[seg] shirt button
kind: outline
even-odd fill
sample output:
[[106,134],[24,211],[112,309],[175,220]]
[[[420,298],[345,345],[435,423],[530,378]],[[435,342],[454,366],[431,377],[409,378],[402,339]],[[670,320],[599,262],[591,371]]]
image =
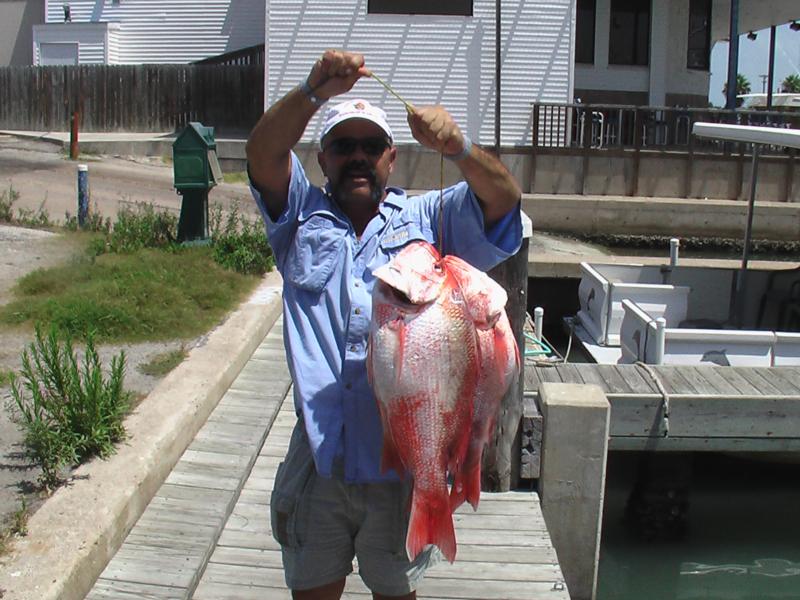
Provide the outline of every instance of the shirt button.
[[361,314],[361,310],[360,308],[356,308],[354,311],[354,312],[356,315],[360,315]]
[[353,352],[357,351],[358,347],[355,345],[351,345],[350,347],[350,351]]
[[351,390],[352,388],[352,383],[348,383],[350,382],[346,383],[345,387],[347,390]]
[[360,288],[360,284],[359,282],[355,282],[354,285],[354,287],[358,288],[359,286]]

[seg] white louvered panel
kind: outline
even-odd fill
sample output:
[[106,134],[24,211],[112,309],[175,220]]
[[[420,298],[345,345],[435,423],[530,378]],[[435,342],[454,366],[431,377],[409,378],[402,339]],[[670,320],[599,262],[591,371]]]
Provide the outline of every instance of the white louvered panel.
[[[267,102],[272,103],[305,78],[312,64],[327,46],[345,48],[364,53],[368,67],[390,83],[399,93],[415,104],[443,103],[472,138],[488,145],[494,142],[495,62],[495,0],[474,0],[473,17],[439,17],[366,15],[367,0],[332,0],[303,3],[301,12],[297,0],[269,0],[267,37],[269,41]],[[504,60],[502,78],[503,145],[525,144],[530,142],[531,102],[538,98],[566,102],[571,92],[569,61],[571,26],[571,0],[540,2],[505,0],[504,5]],[[406,124],[404,106],[374,81],[362,80],[349,95],[380,103],[386,110],[399,144],[413,141]],[[307,128],[304,141],[317,140],[321,129],[321,112]]]
[[79,64],[104,64],[105,58],[106,31],[109,24],[85,23],[71,26],[59,26],[35,25],[33,29],[34,45],[35,49],[34,64],[40,64],[40,45],[48,43],[78,43],[78,58]]
[[[133,0],[123,0],[114,4],[109,0],[70,0],[72,23],[92,21],[120,22],[118,37],[118,64],[159,63],[184,63],[262,43],[264,39],[265,0]],[[48,22],[63,22],[62,4],[50,1],[46,17]]]

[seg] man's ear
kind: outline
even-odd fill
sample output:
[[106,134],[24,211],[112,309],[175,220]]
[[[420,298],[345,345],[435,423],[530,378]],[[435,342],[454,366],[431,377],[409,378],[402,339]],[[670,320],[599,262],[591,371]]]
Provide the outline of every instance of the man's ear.
[[325,159],[324,152],[320,150],[317,154],[318,163],[324,175],[327,177],[326,167],[326,163]]
[[395,162],[397,153],[397,148],[393,145],[390,150],[390,154],[389,173],[392,173],[393,169],[393,166]]

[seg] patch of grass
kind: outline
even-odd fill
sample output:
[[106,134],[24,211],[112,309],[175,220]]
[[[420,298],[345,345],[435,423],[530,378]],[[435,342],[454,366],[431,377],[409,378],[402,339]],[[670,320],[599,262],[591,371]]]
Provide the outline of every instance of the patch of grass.
[[45,208],[46,198],[41,203],[38,209],[17,208],[15,216],[14,211],[14,207],[20,196],[19,192],[14,189],[10,184],[7,190],[0,191],[0,222],[30,227],[47,228],[53,225],[48,212]]
[[125,436],[123,421],[129,406],[129,395],[123,388],[125,365],[124,351],[112,358],[110,372],[107,378],[103,374],[99,356],[96,351],[92,335],[88,336],[81,362],[77,356],[69,337],[61,341],[54,326],[46,336],[37,325],[34,340],[23,353],[20,377],[12,383],[13,408],[12,418],[24,432],[26,451],[42,470],[38,481],[48,490],[60,484],[62,469],[76,466],[95,456],[105,457],[115,452],[115,444]]
[[24,498],[23,498],[19,509],[12,514],[0,528],[0,556],[4,555],[10,550],[14,539],[18,537],[23,537],[27,535],[28,531],[27,527],[30,514],[29,508]]
[[239,171],[233,172],[223,173],[223,178],[225,183],[242,183],[249,184],[249,179],[246,171]]
[[187,354],[185,349],[182,345],[181,348],[158,354],[148,362],[141,364],[137,367],[140,372],[146,375],[154,377],[161,377],[167,374],[182,362],[186,358]]
[[15,374],[13,370],[0,369],[0,387],[4,387],[8,385],[13,381]]
[[130,254],[109,254],[77,260],[70,264],[34,271],[19,280],[13,291],[16,299],[0,308],[0,321],[9,324],[41,323],[55,326],[61,334],[83,339],[92,331],[96,340],[104,342],[153,341],[195,337],[204,333],[213,326],[255,286],[258,280],[225,269],[214,262],[209,247],[176,247],[171,253],[146,248]]

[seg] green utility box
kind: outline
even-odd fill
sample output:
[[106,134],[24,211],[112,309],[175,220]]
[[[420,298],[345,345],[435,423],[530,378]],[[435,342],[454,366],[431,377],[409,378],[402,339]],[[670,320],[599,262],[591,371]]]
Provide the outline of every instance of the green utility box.
[[210,189],[224,180],[217,157],[213,127],[207,127],[197,122],[190,122],[188,126],[180,133],[173,144],[174,188],[183,197],[178,228],[178,242],[208,239],[208,194]]

